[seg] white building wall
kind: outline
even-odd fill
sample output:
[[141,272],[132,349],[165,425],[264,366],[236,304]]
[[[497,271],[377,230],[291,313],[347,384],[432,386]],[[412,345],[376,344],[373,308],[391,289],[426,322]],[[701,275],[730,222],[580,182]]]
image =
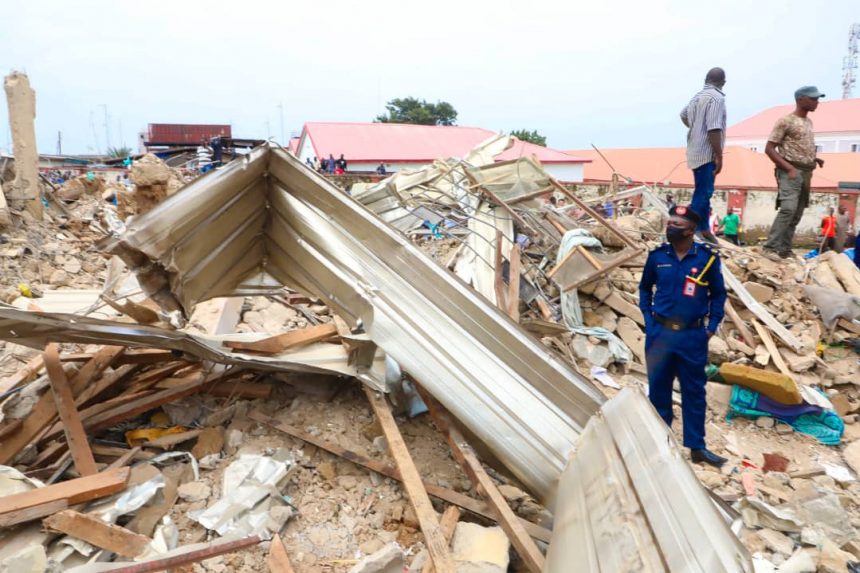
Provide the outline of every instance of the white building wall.
[[583,181],[584,177],[584,164],[580,163],[560,164],[544,163],[543,166],[548,173],[558,181],[566,183],[578,183]]
[[[821,147],[820,152],[830,153],[837,152],[860,152],[860,131],[853,132],[817,134],[815,134],[816,145]],[[728,137],[726,140],[726,146],[738,146],[747,148],[758,152],[763,153],[767,142],[767,136],[759,138],[736,138]]]

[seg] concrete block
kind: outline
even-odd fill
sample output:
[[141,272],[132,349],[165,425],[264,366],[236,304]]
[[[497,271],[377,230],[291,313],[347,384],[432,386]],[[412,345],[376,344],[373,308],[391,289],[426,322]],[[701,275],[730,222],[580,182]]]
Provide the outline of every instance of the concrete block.
[[795,406],[803,401],[796,383],[793,379],[779,372],[769,371],[732,363],[723,363],[720,368],[720,374],[727,383],[741,385],[756,391],[781,403]]
[[453,557],[457,563],[457,573],[505,573],[508,571],[510,543],[504,531],[499,527],[483,527],[476,524],[465,522],[458,522],[452,541]]
[[751,281],[747,281],[743,285],[756,300],[762,304],[766,303],[772,299],[774,294],[774,288]]

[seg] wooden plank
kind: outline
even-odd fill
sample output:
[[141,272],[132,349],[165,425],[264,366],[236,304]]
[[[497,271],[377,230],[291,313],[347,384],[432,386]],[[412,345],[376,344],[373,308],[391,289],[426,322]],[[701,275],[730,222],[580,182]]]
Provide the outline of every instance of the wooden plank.
[[[461,513],[459,507],[452,505],[446,508],[440,520],[440,526],[447,543],[450,544],[456,529],[457,522],[459,521]],[[432,560],[427,560],[422,570],[422,573],[434,573],[435,569]]]
[[509,260],[509,286],[507,302],[507,313],[515,322],[519,322],[520,286],[521,260],[520,247],[516,242],[510,251]]
[[767,329],[760,324],[754,318],[751,319],[751,323],[767,349],[771,356],[771,358],[779,371],[794,380],[794,376],[784,361],[772,337]]
[[158,407],[166,403],[180,399],[198,392],[209,383],[222,378],[223,374],[214,374],[207,377],[204,371],[196,374],[195,379],[181,386],[154,393],[91,417],[85,420],[84,425],[87,431],[93,432],[105,429]]
[[[145,392],[124,393],[114,398],[100,402],[80,411],[80,415],[84,423],[84,427],[87,428],[86,421],[99,414],[113,409],[117,407],[142,398],[151,395],[153,391],[143,391]],[[39,443],[59,437],[63,430],[62,424],[58,421],[39,437]]]
[[787,347],[798,353],[802,351],[802,345],[798,339],[780,323],[776,319],[764,306],[755,299],[743,285],[737,277],[730,271],[726,265],[721,266],[723,276],[727,286],[736,293],[745,306],[782,340]]
[[68,446],[71,452],[75,467],[80,475],[87,476],[96,474],[98,470],[83,427],[68,380],[59,359],[59,352],[56,344],[48,344],[43,355],[44,364],[47,370],[52,392],[57,410],[62,423]]
[[271,539],[270,551],[267,557],[267,563],[270,573],[295,573],[288,556],[287,552],[280,535],[276,534]]
[[837,322],[838,326],[855,334],[860,335],[860,326],[850,321],[840,318]]
[[454,457],[460,464],[478,492],[483,494],[488,499],[490,507],[495,511],[498,523],[503,529],[523,561],[527,569],[532,573],[542,573],[544,562],[544,556],[519,522],[518,518],[480,462],[475,452],[452,421],[444,407],[422,388],[416,385],[418,391],[426,405],[437,428],[445,435]]
[[436,514],[417,469],[400,432],[385,396],[365,386],[364,390],[380,424],[387,441],[389,450],[403,478],[403,484],[414,510],[423,534],[428,551],[438,573],[455,573],[455,565],[440,527]]
[[725,308],[726,314],[735,326],[744,342],[747,346],[753,349],[756,347],[756,343],[752,333],[743,321],[732,304],[730,300],[726,299]]
[[163,555],[135,563],[100,564],[99,573],[146,573],[173,570],[185,565],[196,563],[220,555],[232,552],[258,544],[261,540],[256,534],[248,537],[237,539],[225,538],[175,549]]
[[502,247],[504,237],[502,231],[497,230],[495,240],[494,277],[494,289],[496,300],[496,304],[501,310],[506,310],[505,295],[505,291],[502,274],[503,270],[503,260]]
[[130,473],[129,468],[119,468],[99,473],[20,493],[0,497],[0,528],[22,522],[11,516],[18,512],[30,509],[34,510],[26,519],[34,519],[44,517],[57,511],[57,501],[63,501],[69,506],[107,496],[125,489]]
[[58,499],[47,503],[8,512],[0,515],[0,527],[5,527],[36,520],[48,515],[67,509],[69,505],[65,499]]
[[[57,417],[57,411],[53,396],[49,393],[45,393],[39,399],[29,415],[23,422],[19,430],[5,439],[0,444],[0,464],[7,464],[27,445],[35,441],[36,437]],[[72,378],[70,382],[71,390],[73,395],[79,394],[91,380],[109,366],[113,359],[123,353],[125,347],[113,346],[106,346],[94,355]]]
[[526,319],[521,322],[521,324],[525,330],[544,336],[554,336],[563,334],[569,332],[569,328],[564,325],[554,322],[535,319]]
[[548,321],[552,321],[552,312],[546,300],[542,296],[538,296],[535,300],[541,315],[544,320]]
[[84,405],[115,384],[121,381],[130,373],[134,370],[135,365],[125,365],[120,367],[108,374],[101,377],[93,383],[87,386],[75,399],[75,404],[79,407]]
[[68,509],[49,516],[43,520],[43,525],[47,528],[83,540],[90,544],[125,557],[134,558],[145,552],[150,545],[150,538],[130,531],[122,527],[108,523],[94,516],[81,513]]
[[[95,456],[108,456],[117,458],[109,464],[107,469],[112,469],[122,467],[133,461],[143,461],[151,459],[156,455],[153,453],[144,451],[138,446],[128,449],[109,446],[101,446],[95,445],[92,447]],[[99,451],[99,447],[104,448],[104,451]]]
[[[248,415],[251,419],[264,424],[344,459],[395,480],[402,481],[402,477],[396,468],[388,464],[368,458],[336,444],[314,436],[268,416],[258,411],[253,411]],[[475,514],[495,521],[496,519],[486,504],[455,491],[438,486],[425,480],[423,484],[429,494],[441,500],[454,504]],[[520,518],[522,524],[533,538],[549,543],[551,538],[551,531]]]
[[223,345],[231,349],[277,354],[290,349],[325,340],[337,335],[336,325],[332,323],[327,323],[288,332],[257,341],[250,342],[234,341],[225,341]]
[[[171,361],[176,359],[178,354],[177,351],[157,349],[129,349],[115,360],[114,364],[118,366],[122,365],[131,364],[143,365]],[[79,352],[77,353],[64,353],[60,354],[60,358],[61,362],[85,362],[93,358],[94,353],[90,352]]]

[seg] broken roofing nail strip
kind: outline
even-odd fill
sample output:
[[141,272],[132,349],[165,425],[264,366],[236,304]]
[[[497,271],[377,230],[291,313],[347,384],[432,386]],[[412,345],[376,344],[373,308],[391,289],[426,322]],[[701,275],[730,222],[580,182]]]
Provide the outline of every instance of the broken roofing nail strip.
[[[729,459],[720,471],[689,462],[678,446],[682,426],[668,427],[645,398],[649,343],[638,298],[646,251],[659,245],[668,211],[654,186],[607,190],[583,185],[574,191],[556,182],[533,156],[494,162],[514,141],[500,134],[480,144],[462,159],[448,158],[377,181],[358,181],[347,194],[276,146],[262,145],[205,177],[149,154],[130,160],[128,183],[80,173],[52,189],[40,216],[11,202],[7,214],[28,224],[6,228],[9,248],[0,255],[18,285],[2,291],[0,390],[0,522],[15,542],[0,547],[0,569],[35,563],[81,572],[161,570],[197,562],[202,571],[375,570],[386,567],[445,573],[473,563],[503,572],[511,564],[542,573],[611,570],[633,562],[655,571],[751,571],[756,564],[825,563],[837,570],[860,557],[856,543],[860,439],[857,340],[860,273],[843,254],[772,262],[756,248],[719,248],[730,298],[725,321],[708,343],[707,446]],[[58,536],[23,527],[38,520]],[[485,528],[472,523],[476,516],[500,524]],[[606,211],[613,198],[624,208]]]

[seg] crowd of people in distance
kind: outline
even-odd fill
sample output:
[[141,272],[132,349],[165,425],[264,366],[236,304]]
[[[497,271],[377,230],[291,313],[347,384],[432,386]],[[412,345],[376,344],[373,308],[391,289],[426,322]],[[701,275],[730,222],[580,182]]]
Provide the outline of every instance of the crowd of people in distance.
[[[348,163],[343,154],[336,160],[331,153],[328,158],[321,160],[316,157],[308,157],[305,161],[306,165],[318,173],[332,175],[342,175],[347,172]],[[388,174],[384,161],[380,163],[375,170],[377,175],[384,176]]]

